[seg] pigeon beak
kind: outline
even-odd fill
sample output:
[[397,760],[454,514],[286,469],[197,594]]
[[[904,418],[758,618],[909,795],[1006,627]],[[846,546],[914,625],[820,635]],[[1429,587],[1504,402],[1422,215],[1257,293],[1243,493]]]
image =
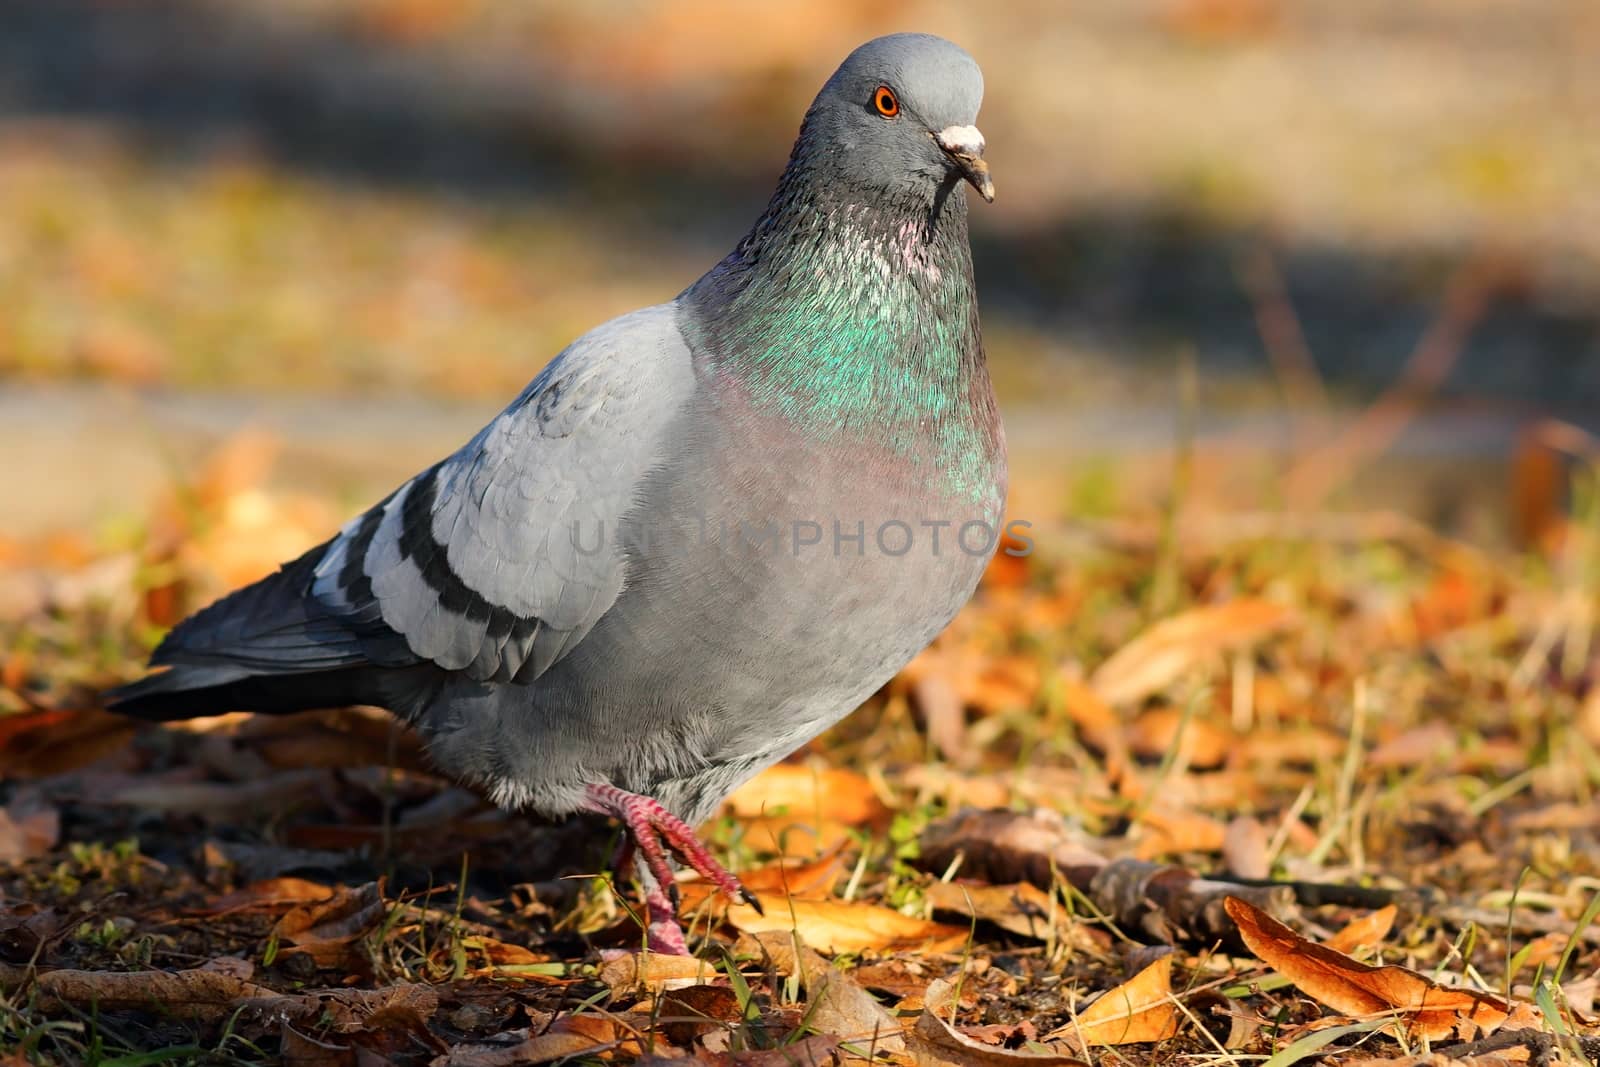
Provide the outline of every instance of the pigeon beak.
[[935,134],[934,139],[952,162],[965,180],[988,202],[992,203],[994,199],[994,187],[987,163],[982,157],[986,146],[984,137],[975,126],[948,126]]

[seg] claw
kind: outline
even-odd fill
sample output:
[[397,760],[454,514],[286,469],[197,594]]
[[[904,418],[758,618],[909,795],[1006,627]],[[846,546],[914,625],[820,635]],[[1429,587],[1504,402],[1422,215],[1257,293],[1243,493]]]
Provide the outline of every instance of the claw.
[[764,908],[759,899],[747,888],[740,884],[739,888],[741,901],[756,911],[758,915],[764,917],[765,913]]
[[764,916],[764,911],[758,899],[716,860],[695,835],[691,827],[651,798],[631,793],[611,785],[592,785],[587,789],[591,809],[615,817],[623,823],[630,840],[675,913],[681,904],[681,895],[667,858],[668,851],[713,884],[729,899],[747,904]]

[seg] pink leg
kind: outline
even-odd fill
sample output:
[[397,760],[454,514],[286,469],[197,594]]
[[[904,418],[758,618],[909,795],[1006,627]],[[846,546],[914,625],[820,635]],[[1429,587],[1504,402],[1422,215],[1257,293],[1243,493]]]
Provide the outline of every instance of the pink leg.
[[608,784],[589,785],[587,792],[592,810],[618,818],[624,825],[631,839],[660,888],[676,905],[677,889],[666,854],[668,849],[732,900],[745,902],[761,913],[761,903],[734,876],[721,866],[694,834],[692,828],[651,798],[628,792]]
[[658,886],[653,885],[646,891],[645,902],[648,913],[647,942],[650,951],[663,955],[690,956],[683,929],[677,920],[674,904]]

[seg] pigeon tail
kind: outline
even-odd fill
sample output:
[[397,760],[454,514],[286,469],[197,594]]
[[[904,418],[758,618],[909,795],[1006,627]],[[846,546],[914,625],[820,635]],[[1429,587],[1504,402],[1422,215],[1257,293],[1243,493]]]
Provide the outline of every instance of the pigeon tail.
[[[170,721],[238,710],[280,713],[361,703],[382,703],[383,672],[370,654],[373,648],[394,644],[393,635],[359,634],[321,610],[309,594],[314,569],[328,547],[324,543],[266,577],[227,596],[177,625],[151,656],[152,666],[168,668],[138,681],[106,692],[107,707],[112,711],[154,721]],[[408,666],[385,655],[384,667]]]

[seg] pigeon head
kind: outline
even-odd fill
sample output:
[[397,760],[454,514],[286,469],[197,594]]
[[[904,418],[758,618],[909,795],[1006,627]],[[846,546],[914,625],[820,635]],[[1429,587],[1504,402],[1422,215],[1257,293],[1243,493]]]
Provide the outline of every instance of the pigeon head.
[[965,179],[987,202],[994,199],[993,183],[983,156],[985,141],[975,124],[983,93],[983,77],[975,60],[959,46],[933,35],[905,33],[876,38],[853,51],[823,87],[806,116],[796,147],[796,162],[803,160],[825,181],[836,181],[899,198],[907,196],[926,202]]

